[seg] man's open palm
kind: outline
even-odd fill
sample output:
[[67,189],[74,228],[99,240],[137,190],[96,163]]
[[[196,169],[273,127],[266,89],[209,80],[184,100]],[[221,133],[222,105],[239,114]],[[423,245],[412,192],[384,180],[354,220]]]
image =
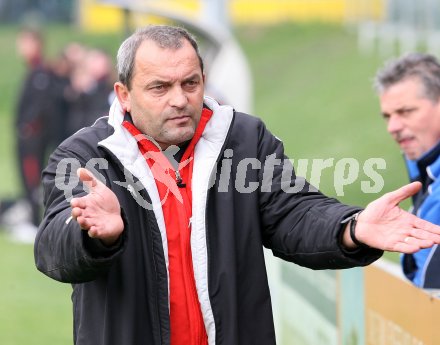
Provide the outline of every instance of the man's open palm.
[[77,172],[78,177],[88,189],[88,195],[78,198],[73,198],[70,203],[72,208],[72,216],[78,223],[84,231],[87,231],[90,237],[100,239],[104,244],[109,245],[113,244],[119,237],[124,230],[124,226],[121,214],[119,201],[114,193],[104,184],[95,177],[91,172],[81,167]]
[[421,187],[420,183],[414,182],[382,196],[369,204],[366,208],[359,216],[356,228],[356,235],[357,239],[371,247],[377,248],[389,251],[396,251],[404,253],[413,253],[422,248],[430,247],[436,243],[440,243],[440,227],[419,218],[403,210],[398,206],[401,201],[417,193]]

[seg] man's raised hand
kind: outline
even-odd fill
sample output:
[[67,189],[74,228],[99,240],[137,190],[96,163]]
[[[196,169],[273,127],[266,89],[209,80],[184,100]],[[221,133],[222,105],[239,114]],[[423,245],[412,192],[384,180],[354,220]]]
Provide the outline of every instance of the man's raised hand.
[[78,168],[77,173],[79,178],[89,190],[87,195],[79,198],[73,198],[70,203],[72,208],[71,216],[78,222],[82,230],[86,231],[90,237],[100,239],[106,245],[111,245],[116,242],[124,230],[124,226],[121,214],[119,201],[114,193],[104,184],[100,181],[89,171],[83,168]]

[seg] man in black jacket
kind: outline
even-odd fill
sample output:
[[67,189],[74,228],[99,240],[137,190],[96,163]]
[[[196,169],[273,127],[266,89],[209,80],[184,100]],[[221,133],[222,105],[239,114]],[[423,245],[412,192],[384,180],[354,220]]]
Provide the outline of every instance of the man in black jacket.
[[55,133],[59,130],[60,119],[63,114],[59,113],[58,105],[60,98],[55,75],[49,66],[45,63],[43,54],[44,42],[42,34],[38,29],[30,27],[23,27],[18,34],[16,42],[18,55],[22,58],[26,68],[26,74],[20,89],[17,99],[15,125],[15,135],[18,170],[23,191],[23,197],[18,200],[0,200],[0,220],[10,232],[14,240],[33,243],[41,217],[42,201],[41,184],[41,174],[48,155],[61,141],[54,142]]
[[204,95],[203,63],[194,40],[184,29],[166,26],[151,26],[138,30],[121,45],[118,54],[119,80],[114,87],[117,97],[110,110],[109,116],[82,130],[61,144],[53,154],[43,175],[46,211],[35,244],[35,258],[38,269],[54,279],[73,284],[74,336],[76,344],[275,344],[275,338],[270,297],[264,261],[263,245],[280,258],[314,269],[335,269],[367,265],[380,257],[384,250],[411,252],[440,242],[440,228],[417,218],[397,207],[399,202],[417,192],[419,183],[410,184],[371,203],[365,210],[345,205],[322,194],[294,173],[290,162],[285,155],[282,142],[270,133],[259,119],[236,111]]

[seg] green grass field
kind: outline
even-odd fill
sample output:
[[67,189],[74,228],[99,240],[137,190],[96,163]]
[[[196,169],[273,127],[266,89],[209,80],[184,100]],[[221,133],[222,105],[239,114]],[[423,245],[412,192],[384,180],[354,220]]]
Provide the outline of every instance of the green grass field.
[[70,285],[58,283],[45,277],[35,269],[33,258],[33,248],[29,245],[16,244],[8,240],[5,234],[0,233],[0,249],[1,253],[0,276],[2,281],[0,289],[0,344],[4,345],[47,344],[72,344],[72,324],[70,294],[71,289]]
[[[334,185],[335,169],[331,168],[323,170],[320,187],[324,192],[345,202],[364,206],[379,195],[362,193],[361,182],[369,180],[362,170],[363,163],[369,158],[375,157],[385,159],[386,169],[380,172],[384,180],[384,186],[380,193],[390,191],[406,182],[406,174],[397,148],[387,134],[379,112],[378,103],[371,86],[374,72],[384,60],[375,54],[361,55],[357,49],[356,35],[346,28],[335,26],[286,24],[269,28],[253,27],[240,27],[235,30],[248,58],[254,75],[255,114],[264,119],[269,129],[284,141],[287,153],[295,162],[299,159],[332,160],[334,164],[345,158],[354,158],[360,162],[360,176],[349,186],[343,188],[344,195],[338,195]],[[72,344],[70,286],[53,281],[39,273],[34,267],[32,246],[15,244],[0,232],[0,330],[0,345],[59,344]],[[14,101],[23,72],[23,67],[15,55],[15,28],[0,27],[0,46],[8,48],[0,50],[0,150],[2,161],[0,181],[0,197],[14,197],[20,192],[15,165],[12,130]],[[66,43],[73,40],[104,48],[114,56],[123,35],[87,35],[62,27],[47,29],[48,53],[53,56]]]

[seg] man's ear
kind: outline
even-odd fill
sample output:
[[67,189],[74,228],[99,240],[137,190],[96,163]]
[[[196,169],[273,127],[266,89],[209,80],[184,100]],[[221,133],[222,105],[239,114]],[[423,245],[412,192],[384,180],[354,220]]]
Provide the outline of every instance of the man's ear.
[[131,107],[130,94],[128,89],[127,86],[120,82],[116,82],[114,85],[114,90],[117,97],[122,107],[125,112],[129,112],[131,111]]

